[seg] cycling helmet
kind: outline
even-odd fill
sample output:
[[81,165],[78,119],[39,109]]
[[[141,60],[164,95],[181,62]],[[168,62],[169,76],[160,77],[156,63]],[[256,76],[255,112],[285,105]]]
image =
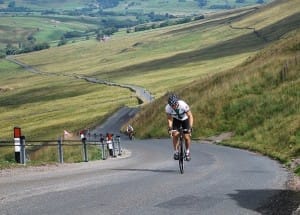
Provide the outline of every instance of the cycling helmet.
[[168,99],[168,104],[171,106],[176,105],[178,101],[178,97],[174,94],[171,94]]

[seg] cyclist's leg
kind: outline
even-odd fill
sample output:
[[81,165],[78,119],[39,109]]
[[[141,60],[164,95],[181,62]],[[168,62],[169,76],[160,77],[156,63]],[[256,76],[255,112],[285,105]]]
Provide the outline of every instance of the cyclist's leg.
[[172,141],[174,152],[174,159],[177,160],[178,160],[178,152],[179,148],[178,150],[179,140],[179,134],[178,129],[180,125],[180,122],[176,119],[173,118],[172,126],[172,130],[176,130],[177,131],[173,132],[172,137]]
[[[189,161],[191,160],[190,150],[191,146],[191,140],[190,133],[186,131],[184,131],[185,146],[186,148],[186,160]],[[188,120],[186,120],[182,122],[182,126],[184,130],[189,130],[190,128]]]
[[[190,150],[191,142],[190,133],[184,132],[184,136],[186,149],[188,151]],[[188,118],[186,121],[185,119],[182,123],[182,126],[184,130],[189,130],[190,128]]]
[[178,160],[179,158],[179,149],[178,145],[179,147],[179,143],[178,139],[179,140],[177,132],[175,134],[175,131],[172,137],[172,141],[174,153],[173,156],[174,160]]
[[175,133],[177,134],[173,134],[173,142],[172,140],[173,144],[173,147],[174,151],[178,151],[178,132]]
[[191,146],[191,139],[190,134],[186,134],[184,135],[186,150],[186,157],[185,157],[187,161],[190,161],[191,159],[191,151],[190,153]]

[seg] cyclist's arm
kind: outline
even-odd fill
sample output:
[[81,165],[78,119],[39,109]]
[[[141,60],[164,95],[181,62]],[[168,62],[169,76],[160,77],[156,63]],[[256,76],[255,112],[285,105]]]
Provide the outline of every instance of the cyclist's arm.
[[185,114],[187,114],[189,121],[190,128],[194,127],[193,126],[193,116],[191,111],[189,111]]
[[172,128],[173,117],[169,114],[167,114],[167,118],[168,128]]

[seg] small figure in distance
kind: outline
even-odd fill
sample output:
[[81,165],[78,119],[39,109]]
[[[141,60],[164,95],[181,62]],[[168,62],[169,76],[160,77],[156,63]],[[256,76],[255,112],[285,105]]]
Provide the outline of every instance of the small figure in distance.
[[133,127],[129,124],[127,127],[126,131],[128,136],[130,140],[133,140],[134,138],[134,131]]
[[99,136],[100,138],[99,139],[102,144],[104,143],[104,139],[105,139],[102,133],[101,132]]
[[109,154],[112,158],[113,156],[113,142],[112,144],[113,140],[113,134],[111,133],[106,133],[106,140],[107,148],[109,152]]
[[191,135],[193,123],[193,116],[189,106],[185,101],[179,99],[176,95],[172,93],[172,94],[169,95],[168,99],[168,103],[165,108],[166,114],[167,114],[168,132],[172,137],[174,152],[174,159],[177,160],[179,159],[178,144],[179,137],[179,133],[178,131],[181,126],[184,130],[184,136],[186,151],[186,160],[189,161],[191,160],[190,150],[191,142]]

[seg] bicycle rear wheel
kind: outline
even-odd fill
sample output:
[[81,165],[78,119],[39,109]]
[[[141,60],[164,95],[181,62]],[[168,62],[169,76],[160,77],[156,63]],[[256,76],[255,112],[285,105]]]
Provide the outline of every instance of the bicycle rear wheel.
[[182,140],[180,140],[179,153],[179,165],[180,173],[183,174],[184,172],[184,153],[183,144]]

